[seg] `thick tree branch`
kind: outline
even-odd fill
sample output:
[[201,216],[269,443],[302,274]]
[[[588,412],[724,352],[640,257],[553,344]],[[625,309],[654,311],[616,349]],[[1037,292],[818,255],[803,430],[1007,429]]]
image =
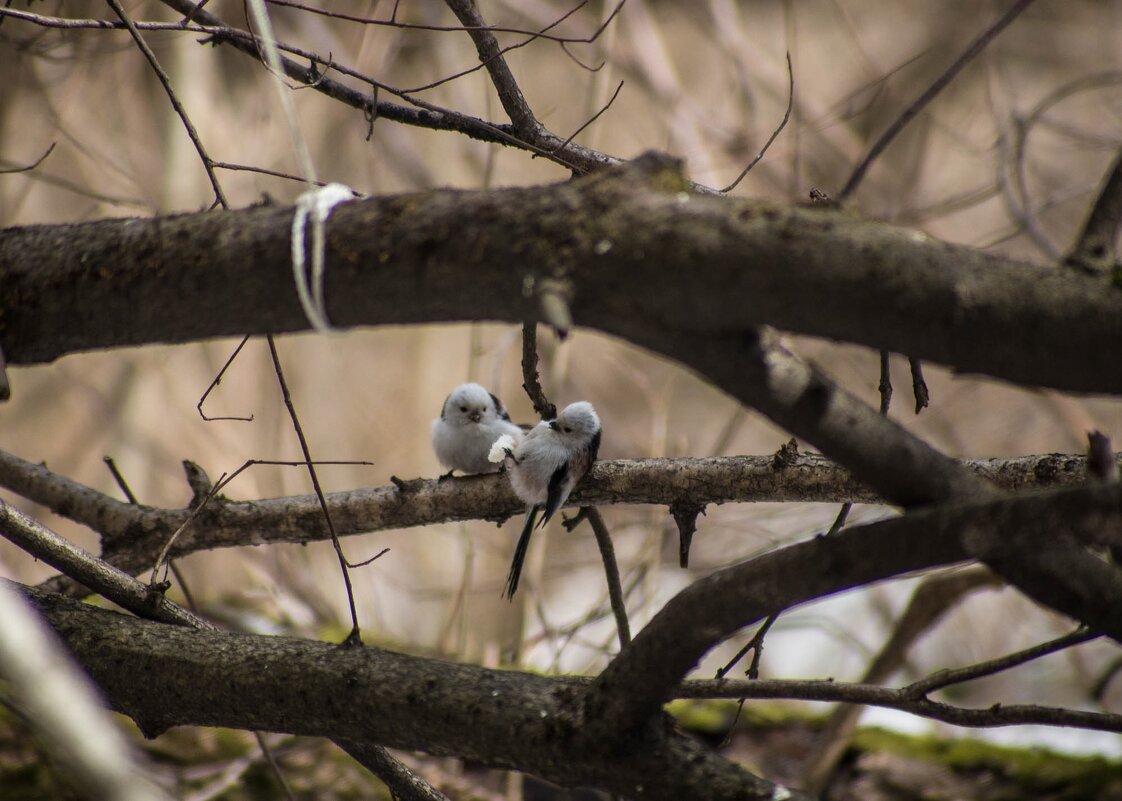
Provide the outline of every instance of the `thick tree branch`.
[[[328,224],[327,289],[329,316],[343,326],[482,320],[522,321],[527,316],[524,281],[537,278],[564,280],[572,289],[571,311],[576,324],[627,337],[692,364],[671,345],[676,333],[709,341],[717,357],[734,358],[728,335],[764,325],[908,353],[914,357],[1021,383],[1090,392],[1122,392],[1122,376],[1104,342],[1122,341],[1122,292],[1107,292],[1093,279],[1000,258],[826,209],[790,208],[764,202],[688,194],[685,181],[647,161],[644,166],[612,171],[567,184],[478,192],[441,191],[348,203],[337,208]],[[290,277],[288,249],[292,208],[259,207],[232,212],[9,229],[0,233],[0,342],[10,364],[36,363],[81,350],[307,329]]]
[[581,728],[574,700],[581,682],[414,657],[373,648],[346,648],[297,639],[198,631],[131,618],[33,591],[28,593],[101,689],[112,707],[129,716],[151,737],[175,725],[221,726],[331,737],[441,755],[457,755],[484,765],[525,770],[567,786],[592,785],[627,796],[672,801],[683,798],[771,799],[777,786],[757,778],[684,735],[677,733],[662,718],[630,737],[612,737],[612,747],[590,739]]
[[[587,718],[605,731],[618,731],[648,719],[707,651],[729,635],[771,613],[844,590],[904,573],[959,562],[972,556],[964,544],[984,532],[1018,532],[1010,547],[1026,533],[1087,529],[1118,531],[1122,516],[1122,491],[1112,486],[1090,486],[1010,498],[986,499],[911,512],[903,517],[849,529],[778,550],[725,569],[692,584],[672,599],[598,677],[587,698]],[[1122,642],[1122,624],[1113,595],[1108,594],[1103,603],[1091,610],[1102,632]],[[1065,596],[1056,607],[1071,612]]]

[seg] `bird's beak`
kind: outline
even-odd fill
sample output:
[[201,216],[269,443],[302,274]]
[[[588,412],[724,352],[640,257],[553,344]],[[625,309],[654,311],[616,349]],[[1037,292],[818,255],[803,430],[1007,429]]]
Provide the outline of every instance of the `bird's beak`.
[[553,420],[548,423],[549,427],[554,430],[558,430],[558,425],[556,420]]
[[483,414],[479,410],[474,410],[468,414],[469,420],[473,423],[479,423]]

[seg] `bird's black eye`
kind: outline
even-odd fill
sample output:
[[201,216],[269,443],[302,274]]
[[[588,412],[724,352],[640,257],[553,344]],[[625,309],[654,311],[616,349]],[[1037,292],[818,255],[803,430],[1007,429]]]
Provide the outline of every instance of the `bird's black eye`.
[[565,433],[571,433],[572,429],[568,427],[562,427],[562,431]]
[[460,411],[464,413],[466,413],[469,411],[468,407],[465,405],[460,407]]

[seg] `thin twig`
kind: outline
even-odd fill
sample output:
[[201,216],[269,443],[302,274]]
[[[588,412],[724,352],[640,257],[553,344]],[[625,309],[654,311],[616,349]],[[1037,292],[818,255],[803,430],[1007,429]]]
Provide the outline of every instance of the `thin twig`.
[[52,153],[55,148],[57,143],[52,143],[45,152],[32,163],[25,166],[14,168],[6,168],[0,169],[0,174],[12,174],[32,171],[36,168]]
[[590,125],[596,121],[602,114],[606,112],[615,101],[625,82],[621,80],[609,100],[594,114],[584,123],[579,127],[566,139],[552,151],[554,153],[565,148],[582,132]]
[[723,194],[730,192],[739,184],[748,173],[761,159],[774,141],[787,124],[792,114],[793,106],[794,83],[792,62],[789,50],[786,57],[789,79],[789,95],[787,107],[783,118],[754,159],[748,164],[733,182],[718,191]]
[[267,340],[271,356],[282,394],[283,401],[288,411],[304,457],[315,494],[318,500],[337,555],[345,584],[352,623],[352,629],[344,644],[361,644],[361,636],[353,590],[349,574],[349,564],[345,556],[314,466],[309,447],[292,400],[283,372],[273,336],[268,334]]
[[749,650],[753,650],[753,658],[745,673],[751,681],[758,680],[759,670],[765,637],[778,618],[780,612],[774,612],[767,617],[757,630],[751,639],[722,667],[718,669],[715,675],[715,679],[722,679],[746,655]]
[[551,420],[556,418],[557,412],[556,406],[547,398],[543,390],[539,379],[536,328],[536,321],[528,320],[523,323],[522,330],[522,361],[523,387],[532,403],[536,412],[542,420]]
[[213,168],[213,163],[190,119],[172,87],[170,79],[159,63],[155,55],[131,20],[126,14],[119,0],[106,0],[109,6],[125,25],[134,40],[160,81],[176,113],[180,118],[201,160],[215,194],[216,202],[224,208],[230,208]]
[[129,503],[135,505],[139,502],[117,467],[113,458],[109,456],[104,456],[103,460],[121,491],[125,496]]
[[890,374],[889,351],[880,350],[878,391],[880,396],[880,402],[879,411],[881,415],[887,416],[889,412],[893,391]]
[[969,63],[1003,30],[1019,16],[1035,0],[1016,0],[1010,9],[974,40],[962,54],[903,111],[874,143],[867,154],[855,168],[843,188],[835,198],[840,203],[845,202],[857,187],[873,162],[895,138],[959,73]]
[[1122,715],[1035,705],[997,704],[984,708],[967,708],[923,698],[910,698],[903,690],[873,685],[839,682],[828,680],[714,680],[688,680],[670,693],[673,698],[779,699],[850,703],[896,709],[958,726],[983,728],[1017,725],[1038,725],[1061,726],[1101,731],[1122,732]]
[[447,797],[392,755],[382,745],[339,738],[333,741],[354,759],[369,770],[385,784],[396,801],[448,801]]
[[915,402],[915,414],[919,414],[923,409],[929,406],[930,398],[929,391],[923,375],[922,366],[922,362],[920,359],[909,357],[909,364],[911,373],[913,393]]
[[[554,20],[537,32],[527,31],[521,32],[528,37],[520,42],[500,48],[495,53],[491,58],[502,58],[507,53],[526,46],[540,39],[557,40],[546,33],[558,25],[581,8],[584,2]],[[402,93],[414,93],[432,89],[488,67],[488,60],[481,59],[481,63],[475,66],[444,77],[424,85],[402,89]],[[449,27],[448,30],[456,30],[470,32],[470,30],[493,31],[494,29],[479,28],[471,29],[465,26]],[[561,48],[565,46],[562,41]]]
[[826,533],[827,537],[837,534],[844,526],[853,505],[850,501],[842,504],[834,521]]
[[253,733],[260,749],[273,774],[277,779],[286,798],[290,801],[296,801],[296,798],[288,782],[284,776],[270,746],[267,743],[261,731],[255,730]]
[[1101,637],[1102,635],[1084,628],[1080,628],[1068,634],[1017,652],[962,668],[941,670],[900,689],[904,694],[914,698],[925,697],[935,691],[949,686],[974,680],[1013,668],[1039,658]]
[[611,608],[616,621],[620,648],[626,647],[632,641],[624,597],[622,589],[620,575],[610,534],[598,510],[592,506],[581,508],[593,530],[604,566]]
[[464,26],[472,40],[498,94],[501,103],[517,133],[523,136],[536,137],[541,126],[529,106],[501,51],[496,38],[489,30],[473,0],[445,0],[448,6]]
[[236,416],[227,416],[209,417],[203,412],[202,407],[210,393],[221,383],[222,377],[251,337],[247,335],[241,341],[211,382],[200,398],[196,407],[203,421],[227,421],[225,420],[252,422],[255,418],[252,413],[248,417]]

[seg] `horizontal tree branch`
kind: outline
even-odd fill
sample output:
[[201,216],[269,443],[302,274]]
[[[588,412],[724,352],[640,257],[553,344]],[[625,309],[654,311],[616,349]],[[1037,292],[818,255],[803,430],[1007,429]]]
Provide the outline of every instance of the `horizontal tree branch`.
[[[649,158],[643,167],[618,169],[566,184],[475,192],[440,191],[359,201],[337,207],[328,225],[327,293],[329,317],[341,326],[480,320],[520,321],[526,317],[524,287],[549,278],[567,287],[574,321],[661,351],[690,365],[690,357],[666,345],[679,333],[720,342],[761,324],[862,344],[1024,384],[1090,392],[1122,392],[1122,377],[1103,342],[1122,341],[1122,292],[1104,291],[1100,282],[1064,271],[1017,262],[835,211],[691,194],[685,181]],[[292,207],[265,207],[234,211],[10,229],[0,232],[0,341],[11,365],[47,361],[74,351],[245,334],[278,333],[308,329],[292,285],[288,251]]]
[[860,704],[895,709],[958,726],[982,728],[1021,725],[1061,726],[1102,731],[1122,732],[1122,715],[1037,705],[995,704],[985,708],[968,708],[909,694],[908,688],[893,688],[876,685],[839,682],[831,680],[715,680],[685,681],[674,693],[675,698],[784,699]]
[[[345,647],[291,638],[202,631],[150,622],[29,590],[28,595],[102,690],[110,706],[133,719],[151,737],[175,725],[217,726],[328,737],[443,755],[455,755],[489,766],[525,770],[566,786],[587,785],[628,796],[673,801],[683,798],[774,799],[777,786],[753,776],[658,718],[641,732],[594,742],[580,726],[576,706],[582,682],[415,657],[371,647]],[[792,791],[786,798],[807,799]]]
[[[616,460],[598,462],[568,500],[569,509],[585,505],[638,504],[671,505],[684,499],[700,505],[736,502],[884,502],[878,496],[855,480],[849,472],[819,454],[802,453],[778,470],[773,456]],[[0,451],[0,486],[94,530],[102,536],[103,557],[123,570],[136,572],[149,567],[167,540],[191,514],[191,508],[172,509],[125,503],[12,454]],[[340,536],[474,519],[501,520],[522,511],[524,505],[513,494],[504,476],[487,475],[444,480],[411,480],[402,484],[329,493],[325,497]],[[170,556],[179,557],[202,550],[283,542],[305,543],[329,538],[316,496],[304,495],[248,501],[216,497],[176,541]],[[1085,456],[1051,454],[1003,459],[966,460],[966,468],[1005,491],[1082,484],[1086,476]]]

